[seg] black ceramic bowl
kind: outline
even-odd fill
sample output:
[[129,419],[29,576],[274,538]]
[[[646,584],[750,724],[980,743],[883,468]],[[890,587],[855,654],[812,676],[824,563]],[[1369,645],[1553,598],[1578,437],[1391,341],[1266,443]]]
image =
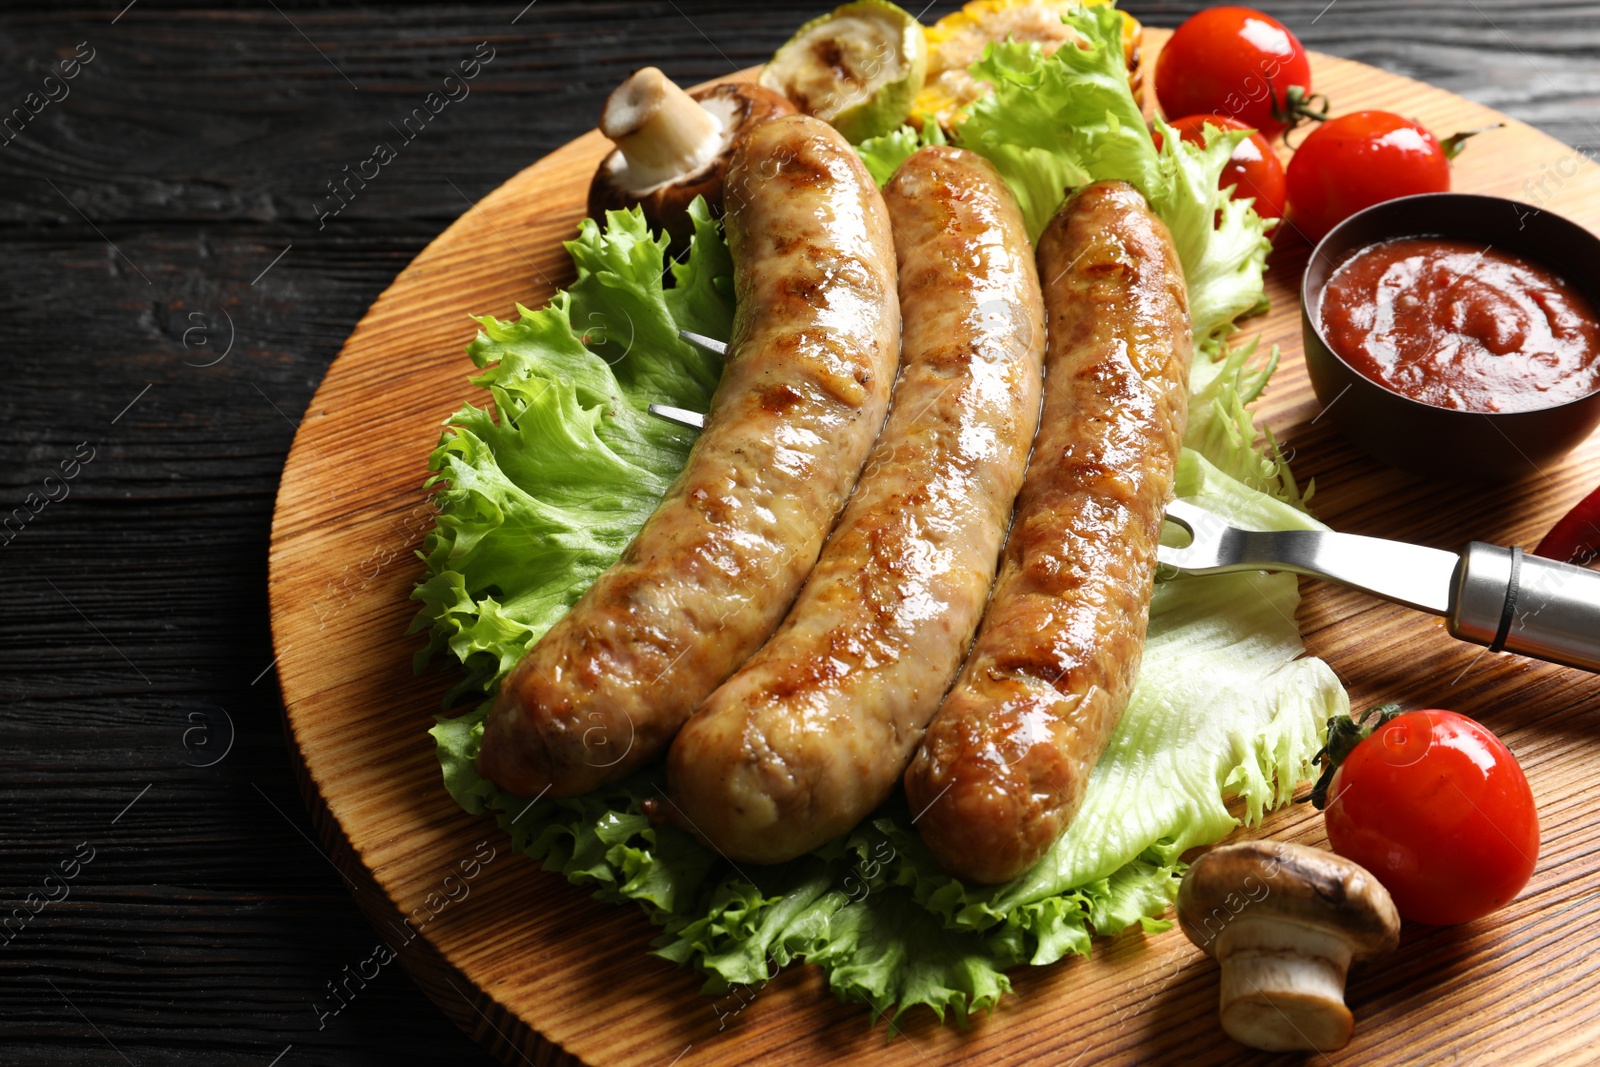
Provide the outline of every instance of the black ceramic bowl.
[[1403,396],[1359,373],[1334,351],[1321,333],[1321,299],[1330,276],[1362,248],[1395,238],[1434,236],[1477,241],[1530,258],[1569,280],[1600,309],[1600,238],[1556,214],[1503,198],[1459,193],[1437,193],[1398,198],[1358,212],[1333,229],[1316,247],[1304,275],[1301,294],[1305,357],[1312,384],[1327,416],[1355,443],[1379,460],[1424,477],[1485,482],[1532,474],[1580,444],[1600,422],[1600,389],[1576,400],[1534,410],[1489,414],[1438,407]]

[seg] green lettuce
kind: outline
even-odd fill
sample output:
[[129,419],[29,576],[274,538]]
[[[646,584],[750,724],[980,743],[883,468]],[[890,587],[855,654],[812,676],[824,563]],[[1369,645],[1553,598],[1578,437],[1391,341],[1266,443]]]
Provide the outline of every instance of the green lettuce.
[[920,131],[908,125],[857,145],[857,150],[870,174],[880,187],[886,185],[903,161],[920,148],[930,145],[942,145],[948,143],[940,126],[929,119],[923,125]]
[[[652,401],[705,411],[720,369],[716,360],[677,340],[678,328],[727,337],[732,317],[731,261],[717,227],[700,207],[687,257],[669,263],[666,238],[651,235],[638,212],[615,213],[568,244],[578,279],[547,307],[506,323],[486,316],[469,352],[491,403],[451,415],[430,464],[439,522],[425,542],[416,629],[430,635],[417,665],[445,652],[465,669],[448,703],[473,695],[477,705],[432,729],[446,787],[467,812],[493,814],[521,852],[604,901],[639,905],[660,930],[653,951],[702,973],[711,996],[760,987],[780,968],[802,961],[822,968],[834,993],[891,1020],[918,1005],[955,1021],[994,1008],[1011,988],[1007,970],[1089,952],[1092,936],[1165,931],[1186,849],[1219,840],[1240,823],[1224,801],[1238,797],[1243,821],[1255,823],[1308,776],[1328,717],[1347,708],[1346,695],[1325,663],[1306,657],[1294,620],[1298,591],[1293,575],[1160,576],[1141,670],[1130,704],[1092,776],[1081,817],[1036,868],[1005,886],[970,886],[941,872],[921,844],[899,794],[847,835],[789,864],[734,866],[672,827],[652,825],[643,805],[666,788],[660,767],[571,800],[512,796],[479,775],[474,764],[495,683],[619,554],[685,460],[693,434],[644,413]],[[1178,471],[1178,495],[1253,529],[1316,528],[1284,458],[1248,414],[1277,362],[1251,344],[1230,345],[1233,320],[1263,301],[1261,223],[1247,205],[1232,209],[1215,193],[1227,138],[1200,150],[1171,137],[1157,154],[1125,86],[1115,19],[1090,11],[1068,17],[1091,44],[1046,58],[1026,46],[997,46],[979,67],[996,88],[956,137],[995,161],[1026,207],[1034,233],[1060,204],[1067,186],[1106,176],[1138,184],[1180,243],[1192,304],[1214,321],[1197,331],[1190,420]],[[940,135],[904,130],[862,145],[863,158],[881,183],[911,151]]]
[[688,455],[694,432],[646,413],[652,401],[705,412],[720,375],[721,360],[681,340],[679,328],[722,338],[732,329],[731,258],[702,201],[692,207],[696,235],[691,254],[669,268],[673,286],[664,286],[666,237],[653,235],[638,212],[610,213],[604,234],[592,220],[584,220],[577,239],[566,244],[578,274],[573,284],[537,313],[518,305],[514,323],[484,315],[467,355],[483,372],[472,383],[488,391],[493,410],[466,404],[446,422],[449,428],[429,461],[439,518],[422,545],[428,575],[412,596],[425,604],[411,631],[429,631],[429,644],[418,653],[418,666],[446,648],[465,666],[467,675],[446,697],[447,706],[463,693],[488,689],[620,553],[656,505]]

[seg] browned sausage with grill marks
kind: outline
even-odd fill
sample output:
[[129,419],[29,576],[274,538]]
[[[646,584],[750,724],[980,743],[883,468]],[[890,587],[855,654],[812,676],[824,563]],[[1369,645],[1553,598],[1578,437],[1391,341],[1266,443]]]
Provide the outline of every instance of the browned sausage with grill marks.
[[1140,663],[1164,510],[1170,494],[1185,421],[1192,342],[1184,277],[1169,234],[1133,186],[1102,181],[1073,195],[1040,237],[1038,256],[1048,329],[1042,418],[997,579],[974,647],[907,772],[904,785],[923,840],[943,868],[970,881],[993,883],[1010,880],[1031,868],[1066,830],[1081,804],[1090,775],[1123,711]]
[[900,326],[892,237],[882,197],[851,146],[825,122],[790,115],[754,129],[736,151],[725,185],[726,220],[738,302],[728,359],[705,426],[680,475],[624,554],[530,651],[502,684],[486,728],[477,767],[498,785],[520,795],[573,796],[620,778],[660,756],[694,708],[771,635],[808,575],[882,425],[898,360]]

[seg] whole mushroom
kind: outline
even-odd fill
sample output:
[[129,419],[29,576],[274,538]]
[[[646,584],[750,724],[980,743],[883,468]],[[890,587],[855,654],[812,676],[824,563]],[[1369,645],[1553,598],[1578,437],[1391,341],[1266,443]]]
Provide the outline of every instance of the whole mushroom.
[[724,174],[734,146],[753,127],[796,109],[782,96],[752,83],[727,82],[688,94],[653,66],[636,71],[608,96],[598,127],[617,146],[598,167],[589,191],[589,215],[599,220],[605,211],[640,205],[651,227],[666,230],[680,247],[693,232],[687,209],[696,196],[703,196],[714,214],[720,214]]
[[1328,851],[1280,842],[1256,841],[1215,848],[1198,859],[1185,874],[1178,896],[1178,921],[1187,937],[1221,964],[1220,1017],[1225,1032],[1244,1045],[1268,1051],[1308,1050],[1327,1051],[1343,1047],[1350,1039],[1354,1020],[1344,1001],[1345,976],[1352,961],[1389,952],[1397,946],[1400,919],[1388,892],[1365,868]]

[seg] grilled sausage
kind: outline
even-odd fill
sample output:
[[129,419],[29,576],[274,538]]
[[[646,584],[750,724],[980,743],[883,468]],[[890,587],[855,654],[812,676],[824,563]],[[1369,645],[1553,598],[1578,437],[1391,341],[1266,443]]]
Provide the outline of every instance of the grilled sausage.
[[727,228],[738,300],[729,355],[706,425],[679,477],[628,548],[504,680],[489,718],[477,764],[484,775],[517,795],[576,796],[622,777],[661,755],[692,710],[767,639],[786,613],[846,500],[884,419],[898,358],[899,320],[892,239],[883,199],[850,145],[825,122],[789,115],[754,129],[736,151],[726,181]]
[[845,832],[882,803],[895,785],[973,639],[1038,422],[1044,312],[1034,260],[1018,206],[997,172],[980,156],[960,149],[930,146],[908,157],[885,190],[900,268],[902,363],[888,419],[853,495],[786,621],[767,644],[707,700],[680,732],[667,761],[672,818],[737,861],[776,862],[796,857]]
[[1125,183],[1103,182],[1086,187],[1069,200],[1040,238],[1038,258],[1048,318],[1043,415],[994,589],[972,652],[905,776],[907,795],[923,840],[944,869],[970,881],[996,883],[1019,876],[1041,859],[1078,813],[1091,772],[1125,707],[1141,658],[1164,508],[1169,499],[1186,413],[1192,342],[1184,277],[1169,234],[1135,189]]

